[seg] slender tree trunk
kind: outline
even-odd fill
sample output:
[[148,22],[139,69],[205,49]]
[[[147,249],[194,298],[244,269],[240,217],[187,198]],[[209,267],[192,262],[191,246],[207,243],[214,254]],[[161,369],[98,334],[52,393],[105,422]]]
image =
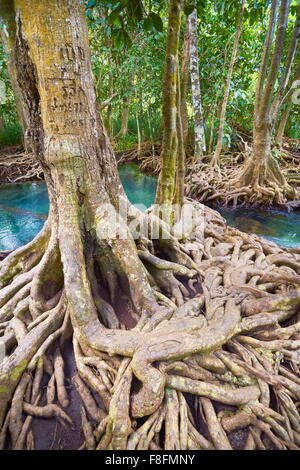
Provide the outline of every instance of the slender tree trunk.
[[[186,156],[184,144],[184,138],[182,121],[182,117],[181,102],[182,104],[180,89],[180,79],[179,68],[178,70],[177,95],[177,133],[178,139],[177,162],[176,183],[176,187],[175,202],[180,206],[182,206],[184,199],[184,194],[185,172],[185,158]],[[178,213],[177,217],[181,215]]]
[[[107,108],[106,118],[105,122],[105,126],[109,137],[113,136],[113,132],[112,111],[112,107],[111,103],[110,103]],[[114,83],[112,69],[112,54],[110,51],[109,58],[109,94],[111,97],[114,93]],[[109,43],[111,47],[111,40]]]
[[121,128],[118,134],[118,137],[123,137],[127,134],[128,130],[129,111],[130,101],[130,97],[128,96],[123,99],[122,116],[121,124]]
[[199,71],[198,46],[197,33],[197,11],[195,6],[194,11],[190,14],[188,18],[190,38],[190,68],[191,82],[194,116],[194,156],[197,158],[202,157],[206,149],[205,141],[204,122],[202,107],[200,82]]
[[290,107],[287,106],[284,110],[281,117],[278,128],[276,136],[275,141],[277,144],[282,145],[283,138],[285,133],[285,129],[287,124],[290,112]]
[[282,105],[285,106],[279,123],[275,140],[275,142],[281,146],[286,126],[289,116],[292,104],[292,96],[294,92],[293,83],[299,80],[300,80],[300,60],[299,60],[297,68],[292,80],[290,80],[289,89],[285,97],[284,97]]
[[222,149],[223,142],[225,121],[227,105],[228,101],[233,70],[238,50],[239,41],[241,34],[242,30],[243,20],[245,5],[245,0],[243,0],[238,19],[236,32],[234,38],[233,48],[227,76],[224,94],[224,97],[221,109],[220,117],[220,121],[218,133],[218,137],[216,149],[211,163],[213,166],[218,164],[218,162]]
[[[282,0],[280,8],[275,46],[268,75],[267,74],[265,86],[261,95],[261,102],[257,104],[256,112],[254,118],[253,145],[253,163],[255,167],[255,178],[257,182],[260,179],[259,175],[261,174],[263,180],[268,171],[268,168],[271,164],[271,156],[272,134],[274,123],[274,115],[271,110],[272,104],[273,93],[277,79],[279,69],[283,54],[284,41],[286,33],[290,1],[286,0]],[[283,184],[284,180],[281,176],[278,182]],[[269,30],[273,31],[273,26],[270,25]],[[279,169],[276,169],[277,176],[279,176]],[[274,4],[274,10],[276,1]]]
[[175,184],[176,166],[178,142],[176,121],[177,119],[177,92],[178,70],[178,54],[182,1],[180,0],[170,0],[168,26],[167,45],[164,74],[163,89],[163,117],[164,131],[161,158],[162,162],[162,167],[158,182],[156,197],[156,203],[171,206],[173,202],[175,194]]
[[139,119],[138,112],[136,112],[136,118],[137,128],[138,144],[137,154],[138,156],[139,157],[141,153],[141,139],[140,124]]
[[[153,244],[148,232],[134,241],[131,228],[122,216],[116,226],[125,231],[125,237],[113,233],[112,215],[108,207],[118,208],[119,199],[127,203],[119,178],[116,163],[99,112],[93,81],[84,6],[80,0],[15,0],[17,29],[16,38],[16,72],[21,91],[30,104],[30,127],[36,154],[43,166],[50,198],[50,214],[43,230],[33,241],[8,256],[0,265],[0,306],[1,344],[7,330],[5,357],[0,363],[0,449],[7,443],[16,450],[32,446],[32,432],[26,442],[28,429],[34,416],[62,418],[71,426],[68,395],[64,382],[63,363],[60,347],[68,338],[73,349],[77,374],[74,378],[80,397],[84,446],[90,448],[119,450],[157,447],[157,442],[167,450],[186,449],[198,445],[205,449],[231,448],[224,429],[208,399],[239,408],[243,405],[256,412],[261,389],[254,381],[258,369],[252,368],[246,378],[251,385],[240,387],[219,384],[220,375],[225,376],[231,358],[222,353],[222,347],[234,337],[234,351],[239,352],[241,336],[255,346],[261,339],[254,337],[257,330],[265,338],[290,337],[298,332],[299,289],[290,290],[290,280],[286,293],[248,300],[241,310],[240,299],[226,295],[231,286],[225,286],[221,307],[217,308],[208,288],[198,293],[199,278],[211,280],[210,260],[203,262],[202,206],[193,203],[196,214],[190,237],[185,232],[183,244],[173,235],[167,247],[156,237]],[[217,244],[213,248],[231,263],[232,287],[236,287],[233,277],[246,277],[248,267],[252,270],[254,259],[249,260],[243,273],[238,265],[236,245],[221,218],[206,207],[208,235]],[[196,429],[184,393],[191,393],[205,398],[205,409],[213,412],[208,424],[208,436],[204,437]],[[274,289],[287,273],[278,267],[272,277],[273,257],[265,257]],[[129,205],[133,220],[141,224],[158,221],[150,212],[144,214]],[[258,252],[257,258],[262,259],[256,239],[247,236],[242,251]],[[296,382],[277,374],[294,397],[293,406],[299,395]],[[271,326],[294,316],[296,324],[279,332]],[[276,417],[275,433],[278,429],[278,416],[269,408],[268,400],[262,412]],[[286,255],[282,264],[296,265],[297,259]],[[43,389],[48,379],[47,399],[51,404],[45,405]],[[255,324],[253,312],[268,311],[271,315],[259,315]],[[54,350],[54,360],[48,361],[51,346]],[[287,348],[294,349],[298,346],[288,340]],[[286,356],[288,369],[294,357]],[[296,435],[290,447],[295,448],[298,440]],[[286,428],[280,427],[286,444]],[[189,288],[179,281],[183,275]],[[191,289],[195,296],[187,301]],[[218,278],[215,286],[220,296]],[[261,241],[261,248],[270,251]],[[53,398],[53,378],[56,394]]]
[[[121,128],[119,132],[117,137],[123,137],[127,134],[128,130],[129,111],[130,109],[131,95],[129,94],[124,98],[123,97],[122,117]],[[129,79],[128,88],[127,92],[131,93],[132,89],[134,85],[134,77],[132,73]]]
[[182,66],[182,71],[181,88],[180,92],[181,96],[180,104],[181,110],[181,120],[182,124],[184,147],[187,151],[188,141],[188,123],[187,100],[187,96],[189,80],[189,63],[190,59],[189,52],[190,45],[189,30],[189,22],[187,18],[186,22],[183,51]]
[[4,121],[2,117],[0,115],[0,132],[2,132],[5,128]]

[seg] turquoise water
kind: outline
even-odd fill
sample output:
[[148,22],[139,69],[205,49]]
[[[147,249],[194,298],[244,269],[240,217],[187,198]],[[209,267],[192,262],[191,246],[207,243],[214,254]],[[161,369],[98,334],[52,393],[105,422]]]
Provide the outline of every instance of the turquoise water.
[[247,233],[254,233],[278,244],[282,246],[290,247],[300,246],[300,211],[295,211],[289,214],[287,213],[273,210],[269,211],[259,211],[238,209],[230,211],[230,210],[221,209],[219,211],[223,217],[227,220],[228,225],[235,227],[240,230]]
[[[47,217],[49,205],[47,189],[45,183],[40,182],[38,183],[26,183],[0,186],[0,250],[12,250],[29,242],[41,229]],[[123,165],[119,170],[121,179],[125,190],[131,203],[144,210],[152,205],[154,201],[156,188],[156,178],[145,175],[141,173],[136,165],[132,164]]]
[[[12,250],[30,241],[42,227],[46,219],[49,207],[48,196],[45,183],[23,183],[25,184],[5,185],[0,187],[0,250]],[[226,218],[228,224],[248,233],[255,233],[284,246],[300,246],[300,212],[295,212],[289,214],[276,211],[262,212],[247,210],[238,210],[232,211],[220,210],[222,216]],[[143,210],[153,204],[156,190],[156,178],[142,174],[135,164],[127,164],[119,168],[121,180],[130,201]]]

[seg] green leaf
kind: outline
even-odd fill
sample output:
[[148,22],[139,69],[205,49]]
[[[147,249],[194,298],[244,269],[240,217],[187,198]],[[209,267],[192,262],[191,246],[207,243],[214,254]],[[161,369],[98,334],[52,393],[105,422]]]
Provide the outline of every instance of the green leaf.
[[149,14],[149,18],[150,18],[152,22],[154,27],[160,32],[163,32],[163,23],[161,17],[157,14],[152,12]]
[[187,4],[184,7],[184,13],[188,16],[193,12],[195,7],[193,5]]
[[153,26],[153,22],[152,22],[151,18],[148,17],[144,19],[143,24],[143,29],[147,31],[150,31]]

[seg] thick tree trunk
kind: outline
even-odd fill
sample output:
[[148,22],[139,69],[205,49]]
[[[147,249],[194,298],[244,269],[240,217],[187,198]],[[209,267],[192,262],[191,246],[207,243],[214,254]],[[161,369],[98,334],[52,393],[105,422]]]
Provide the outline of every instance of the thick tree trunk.
[[[103,331],[91,291],[93,276],[87,266],[87,253],[94,254],[98,261],[100,271],[109,284],[108,288],[113,300],[118,288],[117,278],[128,280],[123,286],[130,295],[133,308],[141,314],[144,310],[148,315],[157,304],[149,285],[144,268],[138,257],[135,245],[128,232],[126,240],[115,239],[111,242],[99,235],[98,225],[101,220],[101,234],[111,222],[109,216],[102,209],[106,203],[118,206],[120,196],[126,199],[119,179],[116,162],[100,116],[93,82],[84,7],[76,0],[46,0],[37,4],[35,0],[17,0],[15,4],[17,28],[16,43],[16,65],[17,77],[21,92],[30,104],[30,118],[29,129],[35,145],[35,152],[43,167],[48,187],[51,205],[50,216],[51,221],[50,244],[44,255],[51,286],[48,292],[40,292],[38,287],[41,281],[37,276],[37,291],[46,304],[49,297],[57,295],[61,287],[60,267],[62,262],[65,294],[67,298],[73,327],[80,342],[97,348],[97,331]],[[37,350],[23,348],[19,353],[24,356],[23,366],[16,369],[14,359],[7,363],[0,379],[0,424],[8,401],[24,370]],[[39,300],[38,307],[32,307],[40,313],[43,303]],[[40,267],[39,274],[46,268]],[[133,280],[137,276],[138,284]]]
[[199,72],[198,46],[197,33],[197,11],[195,7],[193,12],[188,17],[190,37],[190,68],[191,82],[194,116],[194,156],[197,158],[202,157],[206,149],[205,141],[204,122],[202,109],[201,92]]
[[164,131],[161,158],[162,162],[162,167],[158,182],[156,197],[156,203],[171,206],[173,202],[175,194],[175,184],[176,166],[178,142],[176,122],[177,118],[177,92],[178,70],[178,54],[182,1],[180,0],[171,0],[169,10],[167,45],[165,64],[163,87],[163,117]]
[[245,6],[245,1],[243,0],[238,19],[236,32],[234,37],[234,41],[232,53],[227,76],[224,94],[224,98],[222,104],[220,116],[220,121],[218,133],[218,137],[216,149],[211,163],[213,166],[218,164],[218,161],[222,150],[223,142],[225,121],[227,105],[228,101],[233,70],[238,50],[239,41],[242,30],[243,19]]

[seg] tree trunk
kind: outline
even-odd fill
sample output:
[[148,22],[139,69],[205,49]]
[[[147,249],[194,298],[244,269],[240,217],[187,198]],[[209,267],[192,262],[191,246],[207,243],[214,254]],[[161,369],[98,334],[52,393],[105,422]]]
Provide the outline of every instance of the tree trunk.
[[[286,34],[290,2],[286,0],[281,1],[274,49],[270,60],[275,27],[276,15],[279,1],[273,0],[270,15],[268,30],[263,50],[263,56],[257,85],[254,115],[253,142],[253,156],[247,160],[242,170],[238,185],[242,187],[249,185],[253,188],[257,196],[257,200],[263,204],[270,204],[270,201],[281,204],[285,202],[286,198],[295,198],[295,192],[287,183],[278,163],[272,156],[271,152],[273,132],[280,100],[287,85],[286,80],[289,75],[295,48],[297,44],[295,40],[295,29],[289,50],[288,57],[278,91],[274,99],[274,92],[284,51],[284,43]],[[296,18],[295,28],[298,32],[299,24]]]
[[[59,295],[63,286],[68,303],[72,323],[79,342],[97,349],[98,341],[96,331],[101,334],[105,329],[98,316],[103,318],[106,302],[98,300],[97,305],[102,312],[97,311],[91,290],[94,280],[94,264],[87,264],[88,256],[97,259],[100,275],[106,280],[113,303],[120,288],[117,279],[123,279],[123,287],[130,295],[133,308],[137,311],[150,313],[157,305],[142,264],[139,260],[134,242],[129,233],[125,240],[108,241],[107,236],[102,238],[97,230],[108,228],[111,220],[103,208],[107,204],[117,207],[121,196],[126,199],[119,179],[116,162],[100,116],[93,81],[84,8],[77,0],[46,0],[37,4],[35,0],[16,0],[16,21],[18,25],[16,37],[16,73],[21,92],[30,104],[30,116],[29,129],[33,139],[35,152],[42,165],[47,183],[51,206],[49,220],[41,236],[42,240],[36,248],[45,246],[45,240],[49,244],[34,278],[36,296],[31,306],[34,317],[41,314],[41,308]],[[29,340],[12,359],[7,362],[0,378],[0,427],[10,397],[22,373],[45,338],[42,334],[33,347]],[[53,329],[61,319],[61,310],[55,324],[49,320],[48,329]],[[113,309],[112,316],[105,321],[115,323]],[[46,277],[48,288],[40,287]],[[13,276],[5,274],[6,283]],[[22,368],[17,361],[21,358]]]
[[290,82],[289,86],[289,90],[284,99],[282,104],[285,106],[279,123],[275,140],[276,143],[280,145],[282,144],[282,140],[284,136],[284,132],[288,121],[291,109],[292,103],[292,97],[295,89],[293,88],[293,84],[299,80],[300,80],[300,62],[299,60],[298,65],[296,71],[293,78]]
[[[113,136],[113,132],[112,111],[112,106],[110,102],[107,107],[107,111],[106,115],[105,126],[108,136],[111,137]],[[109,56],[109,94],[111,97],[114,93],[114,89],[113,85],[114,79],[113,81],[112,66],[112,53],[110,53]],[[112,41],[109,41],[109,45],[112,46]]]
[[177,160],[176,185],[176,189],[175,198],[174,202],[179,205],[178,209],[177,218],[181,217],[179,207],[183,206],[184,200],[184,195],[185,173],[185,160],[186,154],[184,144],[184,138],[182,120],[182,111],[181,107],[182,99],[181,101],[180,79],[179,68],[178,71],[177,94],[177,135],[178,139]]
[[202,157],[206,149],[205,141],[204,122],[202,108],[201,93],[199,71],[198,46],[197,33],[197,11],[195,7],[193,12],[188,17],[190,37],[190,68],[191,82],[194,116],[194,156],[197,158]]
[[182,124],[184,147],[187,151],[188,141],[188,123],[187,100],[187,96],[189,80],[189,63],[190,59],[189,54],[190,43],[189,32],[189,22],[187,18],[186,22],[183,51],[182,66],[182,74],[180,94],[181,94],[181,120]]
[[290,108],[288,105],[284,110],[281,117],[278,128],[277,133],[275,138],[275,142],[281,146],[282,144],[283,138],[285,134],[285,130],[288,120],[290,112]]
[[[299,80],[300,80],[300,60],[297,66],[296,71],[292,79],[289,84],[289,89],[286,95],[278,106],[279,108],[281,103],[284,108],[278,128],[275,140],[277,144],[281,145],[283,139],[286,126],[289,116],[292,104],[292,98],[294,91],[293,84]],[[300,12],[298,16],[300,18]]]
[[167,45],[164,74],[163,89],[163,119],[164,131],[161,157],[162,163],[162,167],[158,182],[156,197],[156,204],[166,204],[166,206],[171,206],[173,202],[175,194],[175,184],[176,166],[178,142],[176,121],[177,119],[177,92],[178,70],[178,54],[182,1],[180,0],[171,0],[169,10]]
[[3,118],[0,116],[0,132],[2,132],[5,128],[5,126]]
[[224,131],[226,112],[231,82],[233,71],[234,66],[238,50],[239,41],[242,30],[243,19],[245,6],[245,0],[243,0],[238,19],[236,32],[234,37],[234,41],[232,53],[225,87],[223,103],[222,104],[220,116],[220,121],[218,133],[218,137],[216,149],[213,157],[211,162],[212,166],[217,165],[222,149],[223,143]]
[[118,137],[122,138],[123,137],[127,134],[128,130],[129,110],[130,101],[130,97],[128,96],[123,99],[123,103],[122,116],[121,128],[118,134]]

